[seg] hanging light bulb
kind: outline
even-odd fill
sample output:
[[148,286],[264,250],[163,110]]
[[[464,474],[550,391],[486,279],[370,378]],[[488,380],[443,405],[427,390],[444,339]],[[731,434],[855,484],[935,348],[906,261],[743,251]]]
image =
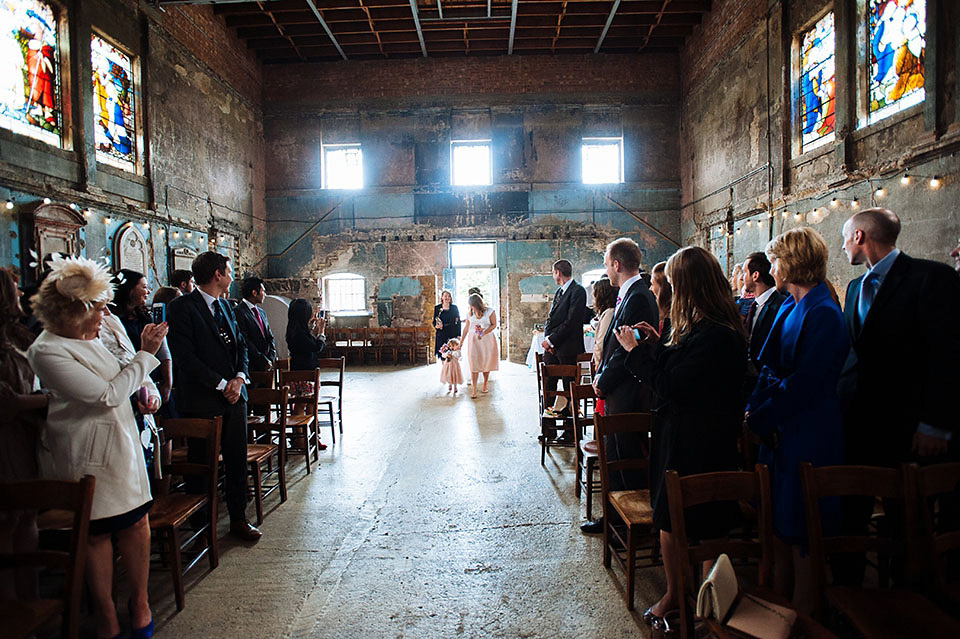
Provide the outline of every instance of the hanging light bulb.
[[798,221],[802,220],[802,213],[798,212],[795,215],[795,220]]
[[930,179],[929,185],[931,189],[938,189],[941,183],[939,176],[935,176]]
[[76,211],[78,207],[77,207],[76,203],[70,203],[69,206],[70,209]]
[[188,230],[185,234],[185,236],[188,240],[189,239],[192,237],[192,233],[189,231]]
[[748,220],[747,225],[748,227],[752,227],[753,223],[753,222],[752,218],[751,220]]
[[173,237],[175,238],[179,238],[179,233],[178,231],[174,231],[173,233]]
[[851,203],[851,207],[853,208],[857,208],[859,207],[859,203],[858,199],[855,198]]
[[830,205],[832,208],[836,208],[839,206],[839,202],[837,198],[835,197],[831,200]]
[[782,213],[782,217],[786,218],[789,214],[789,211],[785,210]]
[[48,197],[44,197],[46,198],[43,198],[43,203],[47,205],[51,204],[52,200]]
[[876,189],[875,194],[876,196],[881,198],[885,196],[886,192],[884,188],[880,187],[881,188]]
[[160,227],[159,229],[159,233],[162,235],[165,234],[165,229],[164,227]]
[[900,182],[903,185],[908,185],[910,182],[910,178],[909,174],[906,173],[901,177]]
[[108,216],[104,218],[104,222],[107,224],[109,224],[112,222],[112,218]]
[[12,210],[14,207],[14,203],[12,199],[8,198],[5,205],[7,210]]
[[91,215],[91,211],[88,209],[87,209],[83,211],[83,213],[84,217],[89,218]]
[[758,229],[763,227],[763,220],[761,219],[760,218],[757,222]]

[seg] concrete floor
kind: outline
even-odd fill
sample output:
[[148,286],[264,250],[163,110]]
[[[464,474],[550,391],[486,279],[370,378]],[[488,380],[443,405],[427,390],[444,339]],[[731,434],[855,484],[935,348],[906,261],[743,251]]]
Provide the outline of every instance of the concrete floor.
[[[357,367],[347,372],[344,435],[324,453],[309,476],[297,457],[289,464],[289,500],[281,506],[276,493],[267,499],[262,540],[248,547],[223,536],[219,568],[210,572],[205,561],[187,575],[186,609],[176,614],[168,575],[158,570],[151,575],[151,599],[160,638],[310,637],[368,638],[401,637],[639,637],[648,633],[638,614],[628,612],[619,588],[620,572],[610,573],[601,566],[601,538],[579,533],[584,506],[573,496],[574,463],[571,449],[557,449],[542,467],[539,458],[535,373],[523,366],[504,362],[492,376],[490,393],[472,401],[466,386],[453,398],[439,382],[439,367]],[[663,592],[662,569],[640,570],[636,608],[641,612]],[[329,428],[321,437],[329,444]]]

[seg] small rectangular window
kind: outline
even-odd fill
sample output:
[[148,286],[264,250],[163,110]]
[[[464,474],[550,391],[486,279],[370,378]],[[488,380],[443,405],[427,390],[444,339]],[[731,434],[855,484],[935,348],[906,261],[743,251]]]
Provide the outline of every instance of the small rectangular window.
[[801,40],[800,63],[800,101],[801,153],[835,140],[835,33],[833,12],[828,12],[814,26],[804,33]]
[[624,179],[623,154],[623,138],[582,138],[582,176],[584,184],[607,184],[622,183]]
[[136,109],[133,58],[106,40],[94,34],[91,38],[91,46],[93,97],[93,109],[95,124],[96,160],[129,171],[136,171],[137,153]]
[[486,267],[492,268],[497,266],[497,242],[451,242],[449,246],[450,256],[450,268],[457,268]]
[[451,163],[452,185],[457,186],[479,186],[492,184],[492,148],[490,140],[471,140],[467,141],[451,141]]
[[324,300],[326,308],[332,311],[354,311],[365,310],[365,280],[362,276],[353,274],[336,274],[324,278],[325,288]]
[[339,144],[335,145],[322,145],[323,152],[322,189],[359,189],[363,187],[363,173],[362,152],[360,144]]
[[0,3],[0,72],[4,78],[0,91],[0,126],[56,146],[62,146],[63,123],[62,119],[60,57],[58,16],[53,5],[37,0],[14,0]]
[[923,101],[925,96],[924,81],[924,67],[926,16],[926,0],[913,0],[909,2],[893,2],[889,0],[869,0],[868,6],[869,36],[869,63],[867,71],[869,77],[868,114],[868,125]]

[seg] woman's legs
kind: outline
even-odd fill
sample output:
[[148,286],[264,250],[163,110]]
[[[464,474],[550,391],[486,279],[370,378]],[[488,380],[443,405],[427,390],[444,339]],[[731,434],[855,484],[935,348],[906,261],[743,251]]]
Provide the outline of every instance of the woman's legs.
[[477,397],[477,384],[479,372],[471,371],[471,381],[472,379],[471,395],[472,399]]
[[483,385],[482,392],[487,393],[488,391],[488,387],[489,371],[485,371],[482,373],[483,377]]
[[147,595],[147,586],[149,571],[150,541],[150,532],[148,515],[144,515],[137,523],[117,533],[117,542],[131,591],[130,606],[132,628],[142,628],[150,623],[152,618]]
[[678,607],[679,598],[677,590],[678,580],[676,561],[676,549],[672,537],[672,533],[660,530],[660,537],[661,550],[666,577],[667,591],[659,601],[650,608],[652,614],[658,617],[662,617],[667,612]]
[[113,547],[110,534],[90,535],[88,542],[86,565],[86,574],[96,620],[98,637],[115,637],[120,631],[112,595],[113,557]]

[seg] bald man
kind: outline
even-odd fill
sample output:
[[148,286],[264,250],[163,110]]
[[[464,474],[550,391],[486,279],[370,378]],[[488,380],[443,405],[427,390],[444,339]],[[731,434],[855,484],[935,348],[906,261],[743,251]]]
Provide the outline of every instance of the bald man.
[[906,461],[939,461],[957,446],[955,394],[960,387],[960,293],[960,278],[954,270],[942,263],[912,258],[895,247],[901,227],[899,217],[885,208],[869,208],[854,215],[843,225],[843,250],[852,266],[862,264],[869,270],[849,283],[846,293],[845,313],[852,346],[837,390],[845,404],[846,456],[849,463],[894,466]]

